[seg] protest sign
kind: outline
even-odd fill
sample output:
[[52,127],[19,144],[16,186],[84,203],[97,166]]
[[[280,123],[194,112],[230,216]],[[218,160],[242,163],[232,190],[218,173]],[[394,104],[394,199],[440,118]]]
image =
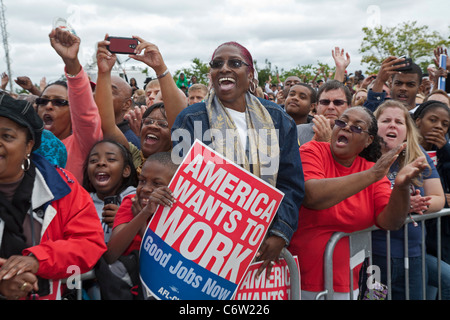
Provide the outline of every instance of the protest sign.
[[[291,290],[291,281],[290,272],[287,264],[284,259],[280,259],[272,268],[271,273],[269,278],[266,277],[266,268],[257,279],[255,276],[257,271],[263,262],[257,262],[250,265],[246,275],[239,285],[235,295],[235,300],[290,300]],[[297,266],[298,279],[300,279],[299,266],[297,256],[293,256]],[[296,287],[300,288],[300,280]]]
[[202,143],[196,140],[179,167],[169,185],[176,200],[172,208],[159,206],[149,224],[143,238],[140,253],[140,276],[145,289],[158,299],[169,299],[228,300],[232,298],[249,265],[253,260],[276,213],[284,194],[254,175],[226,159]]

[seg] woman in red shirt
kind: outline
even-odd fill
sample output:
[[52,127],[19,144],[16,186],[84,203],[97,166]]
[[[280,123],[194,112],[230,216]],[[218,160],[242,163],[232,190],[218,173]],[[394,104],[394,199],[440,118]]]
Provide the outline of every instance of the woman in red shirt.
[[[426,162],[424,158],[418,159],[400,171],[392,190],[386,175],[391,165],[406,146],[402,145],[381,156],[380,138],[377,134],[377,121],[368,109],[361,107],[354,107],[345,111],[335,123],[330,142],[320,142],[312,141],[301,146],[300,151],[305,181],[305,197],[299,212],[298,228],[291,241],[289,249],[292,254],[298,256],[301,276],[302,299],[314,298],[317,293],[324,290],[323,257],[326,244],[334,232],[352,232],[365,229],[374,225],[386,230],[396,230],[402,226],[409,212],[410,200],[409,186],[412,179],[424,170]],[[337,242],[333,259],[333,279],[335,299],[349,299],[349,256],[348,237]],[[354,268],[354,293],[356,298],[358,291],[358,281],[359,267]]]

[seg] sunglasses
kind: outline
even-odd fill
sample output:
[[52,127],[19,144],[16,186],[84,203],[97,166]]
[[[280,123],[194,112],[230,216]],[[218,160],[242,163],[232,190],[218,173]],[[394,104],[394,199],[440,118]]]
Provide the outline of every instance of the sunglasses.
[[[370,133],[366,130],[363,130],[360,126],[350,125],[349,127],[352,132],[355,133],[360,134],[363,132]],[[341,128],[345,128],[348,124],[345,122],[341,120],[336,119],[334,122],[335,124],[336,125]]]
[[40,106],[45,105],[47,105],[51,100],[52,105],[55,106],[59,107],[68,106],[69,104],[68,100],[56,98],[54,99],[41,98],[37,98],[35,101],[36,105]]
[[326,106],[327,106],[332,102],[336,106],[341,106],[347,103],[347,101],[338,99],[331,101],[332,100],[326,99],[321,99],[320,101],[319,99],[319,104]]
[[[226,61],[229,68],[236,69],[240,68],[243,65],[248,66],[250,65],[241,60],[237,59],[230,59]],[[221,60],[217,59],[216,60],[212,60],[209,64],[212,69],[219,69],[223,67],[225,63],[225,60]]]
[[148,126],[156,123],[157,126],[164,129],[168,128],[168,123],[166,120],[162,120],[149,118],[146,118],[142,120],[143,127],[144,126]]

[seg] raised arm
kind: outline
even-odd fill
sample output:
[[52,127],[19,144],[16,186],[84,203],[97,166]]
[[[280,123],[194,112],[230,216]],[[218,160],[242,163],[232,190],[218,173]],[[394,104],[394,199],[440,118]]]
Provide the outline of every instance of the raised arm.
[[35,86],[29,77],[25,76],[21,76],[14,80],[19,86],[28,91],[32,94],[39,96],[41,95],[41,91]]
[[333,178],[315,179],[311,179],[305,182],[305,195],[303,205],[308,208],[317,210],[321,210],[329,208],[350,197],[371,185],[372,184],[381,179],[382,178],[374,174],[373,169],[360,172],[341,177]]
[[311,209],[320,210],[329,208],[337,204],[347,198],[352,196],[357,193],[386,176],[392,163],[395,161],[400,153],[406,146],[403,145],[386,153],[377,161],[375,165],[368,170],[336,178],[310,179],[305,182],[305,196],[303,202],[303,206]]
[[66,168],[77,176],[78,181],[82,181],[82,165],[80,165],[86,158],[90,150],[95,143],[103,138],[101,127],[101,119],[93,95],[89,79],[87,74],[83,69],[78,59],[78,55],[80,44],[80,38],[69,32],[57,28],[52,30],[49,36],[51,45],[64,62],[68,88],[68,97],[70,104],[70,113],[72,129],[72,135],[64,139],[63,142],[66,146],[69,155]]
[[401,169],[397,175],[395,182],[388,204],[378,216],[377,219],[377,225],[383,229],[388,230],[397,230],[404,225],[405,220],[409,212],[411,192],[410,186],[413,179],[426,169],[426,161],[425,157],[420,157],[410,164]]
[[383,92],[383,87],[385,82],[386,83],[389,79],[389,78],[396,74],[398,74],[401,72],[397,71],[397,67],[402,67],[407,65],[405,64],[394,66],[394,64],[402,62],[406,59],[402,58],[398,58],[394,56],[391,56],[387,58],[382,62],[380,69],[376,78],[373,86],[372,89],[374,92]]
[[171,128],[177,116],[183,109],[187,107],[187,101],[186,97],[178,88],[169,71],[157,46],[139,37],[133,36],[140,42],[136,50],[136,55],[129,55],[130,58],[143,62],[152,68],[155,72],[159,81],[161,90],[162,97],[165,107],[166,114],[169,126]]
[[336,68],[334,79],[344,83],[345,79],[345,71],[348,66],[350,63],[350,57],[349,52],[345,53],[343,48],[341,51],[339,47],[335,47],[335,50],[332,50],[332,56],[335,62]]
[[108,51],[107,46],[109,45],[109,41],[107,41],[108,34],[107,33],[104,40],[97,43],[97,54],[98,76],[96,86],[95,99],[101,119],[101,125],[104,138],[115,140],[123,145],[127,148],[129,148],[128,140],[117,125],[116,125],[114,112],[113,101],[111,77],[111,71],[116,61],[116,55]]

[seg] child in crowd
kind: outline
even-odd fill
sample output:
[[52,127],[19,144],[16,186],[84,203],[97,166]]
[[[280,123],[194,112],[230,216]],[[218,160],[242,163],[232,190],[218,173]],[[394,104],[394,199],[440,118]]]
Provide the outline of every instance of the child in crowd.
[[[421,104],[414,112],[413,118],[422,138],[421,145],[433,161],[439,174],[446,200],[445,207],[449,208],[450,196],[450,147],[447,137],[450,126],[450,111],[446,104],[439,101],[430,100]],[[437,264],[438,255],[437,238],[437,219],[431,219],[426,221],[426,245],[427,251],[426,260],[428,276],[427,299],[432,300],[436,299],[438,286],[439,286]],[[441,297],[444,301],[450,299],[450,247],[449,243],[450,235],[450,217],[441,217],[441,258]]]
[[148,157],[143,165],[142,170],[138,177],[139,180],[135,195],[129,195],[125,197],[116,215],[112,232],[108,245],[108,249],[103,256],[105,262],[115,267],[109,269],[115,276],[128,281],[128,289],[135,289],[136,286],[140,286],[139,275],[139,271],[138,254],[143,235],[150,219],[158,205],[170,206],[175,200],[172,195],[172,191],[167,187],[177,169],[171,158],[171,152],[158,152]]
[[[105,243],[108,243],[115,215],[123,198],[130,194],[135,194],[137,183],[137,174],[130,153],[125,147],[113,140],[102,140],[94,144],[85,161],[83,173],[83,186],[90,194],[93,201],[103,228]],[[97,282],[88,280],[83,282],[83,288],[89,299],[97,300],[101,299],[100,289]]]
[[122,145],[112,140],[103,140],[96,143],[91,150],[85,162],[83,176],[83,187],[90,193],[96,208],[103,227],[105,238],[105,243],[107,243],[110,237],[115,215],[124,197],[131,194],[135,194],[137,183],[137,174],[129,151]]
[[317,95],[315,90],[307,84],[301,83],[290,87],[285,103],[285,109],[288,114],[292,117],[297,125],[311,122],[313,116],[310,116],[310,112],[316,107],[317,103]]

